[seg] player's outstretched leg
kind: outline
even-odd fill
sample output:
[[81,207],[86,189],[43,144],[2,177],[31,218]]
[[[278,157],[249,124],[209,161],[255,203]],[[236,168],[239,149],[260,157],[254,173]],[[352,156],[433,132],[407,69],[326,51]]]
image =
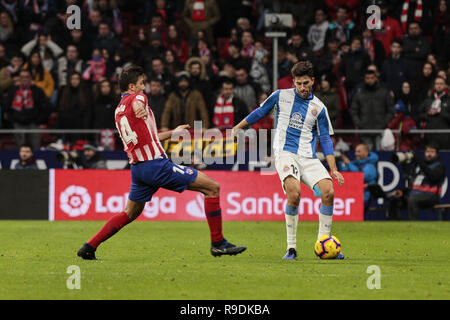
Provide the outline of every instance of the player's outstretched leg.
[[[319,222],[318,239],[325,235],[331,235],[332,217],[333,213],[334,197],[334,191],[331,179],[322,179],[315,185],[320,189],[321,193],[321,197],[322,203],[320,208],[319,217]],[[344,259],[344,255],[341,252],[335,259]]]
[[213,256],[230,255],[236,255],[246,250],[246,246],[237,246],[232,244],[225,239],[222,233],[222,220],[220,202],[220,185],[211,178],[202,172],[198,171],[197,179],[188,186],[189,190],[202,192],[205,196],[204,203],[206,217],[210,231],[211,241],[211,247],[210,251]]
[[127,205],[124,212],[117,214],[110,218],[100,230],[87,242],[78,250],[77,255],[82,258],[86,260],[97,260],[95,253],[96,249],[100,244],[108,239],[129,223],[136,219],[140,214],[145,206],[145,202],[135,202],[128,199]]
[[300,182],[292,176],[288,176],[284,181],[284,187],[288,200],[285,210],[285,215],[287,238],[287,251],[285,255],[282,259],[295,259],[297,256],[296,239],[296,235],[298,223],[298,207],[300,199]]

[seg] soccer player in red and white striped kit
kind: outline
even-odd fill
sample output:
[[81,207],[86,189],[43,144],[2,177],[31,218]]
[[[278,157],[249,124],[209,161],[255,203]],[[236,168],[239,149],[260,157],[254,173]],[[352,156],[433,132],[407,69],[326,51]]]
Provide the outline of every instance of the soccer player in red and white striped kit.
[[130,66],[123,70],[119,78],[119,84],[122,95],[121,101],[115,111],[115,121],[131,166],[132,182],[128,200],[124,211],[111,217],[97,233],[79,249],[77,255],[86,260],[97,260],[95,253],[98,246],[140,215],[147,201],[151,201],[152,196],[160,187],[174,191],[182,192],[186,189],[203,193],[206,218],[210,229],[211,243],[210,251],[213,256],[230,255],[236,255],[246,250],[245,246],[236,246],[227,241],[222,234],[222,221],[219,192],[220,188],[219,184],[204,173],[192,168],[175,164],[168,159],[159,141],[170,138],[172,132],[188,129],[189,125],[178,126],[175,130],[158,133],[153,113],[147,104],[147,98],[144,93],[145,85],[143,69],[137,66]]

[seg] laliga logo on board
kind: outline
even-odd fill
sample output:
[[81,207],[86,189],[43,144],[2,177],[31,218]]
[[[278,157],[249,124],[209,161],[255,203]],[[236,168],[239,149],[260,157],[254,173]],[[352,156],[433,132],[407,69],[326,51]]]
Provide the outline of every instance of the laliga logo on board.
[[61,192],[60,197],[60,207],[62,211],[71,217],[77,217],[86,214],[90,206],[91,202],[91,198],[86,188],[80,186],[72,185]]
[[202,195],[197,195],[197,197],[193,200],[189,201],[186,206],[186,212],[191,216],[192,216],[196,218],[205,218],[204,202],[203,197]]

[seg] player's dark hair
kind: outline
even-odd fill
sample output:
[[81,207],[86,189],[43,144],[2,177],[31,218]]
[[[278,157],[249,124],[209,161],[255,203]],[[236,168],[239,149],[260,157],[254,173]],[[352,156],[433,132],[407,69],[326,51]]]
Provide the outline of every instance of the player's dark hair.
[[366,69],[364,74],[367,75],[376,75],[376,72],[375,71],[370,69]]
[[140,76],[144,76],[145,75],[144,70],[140,67],[135,65],[131,65],[123,70],[119,77],[119,87],[122,92],[128,90],[129,83],[130,84],[136,84]]
[[291,73],[293,78],[297,77],[308,76],[312,78],[314,77],[314,71],[313,64],[309,61],[300,61],[294,65],[291,71]]

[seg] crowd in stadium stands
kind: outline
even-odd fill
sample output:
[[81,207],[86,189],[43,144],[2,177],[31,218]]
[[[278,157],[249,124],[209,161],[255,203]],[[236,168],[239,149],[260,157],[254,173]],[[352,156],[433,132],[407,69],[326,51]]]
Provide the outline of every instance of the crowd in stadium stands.
[[[316,94],[326,104],[334,129],[402,129],[396,136],[396,149],[423,148],[425,143],[435,143],[442,149],[450,149],[450,134],[416,135],[410,133],[410,129],[450,129],[450,100],[448,93],[450,46],[450,1],[440,0],[234,0],[77,0],[0,0],[0,58],[1,128],[31,129],[38,128],[71,129],[114,129],[114,110],[120,98],[116,83],[122,69],[132,63],[142,66],[147,76],[146,94],[160,130],[171,129],[181,124],[202,120],[203,127],[231,128],[271,93],[274,77],[280,89],[292,87],[291,67],[298,61],[309,60],[315,65]],[[278,73],[273,75],[272,60],[272,39],[265,37],[264,15],[272,12],[293,13],[294,25],[279,42]],[[90,137],[82,134],[67,134],[60,136],[15,134],[16,146],[28,143],[34,150],[58,137],[71,144]],[[66,7],[76,4],[81,8],[81,29],[68,30]],[[379,5],[381,21],[376,21],[376,29],[368,28],[366,8],[371,4]],[[360,140],[373,149],[381,149],[379,135],[361,135]],[[269,117],[254,125],[255,128],[271,128],[272,122]]]

